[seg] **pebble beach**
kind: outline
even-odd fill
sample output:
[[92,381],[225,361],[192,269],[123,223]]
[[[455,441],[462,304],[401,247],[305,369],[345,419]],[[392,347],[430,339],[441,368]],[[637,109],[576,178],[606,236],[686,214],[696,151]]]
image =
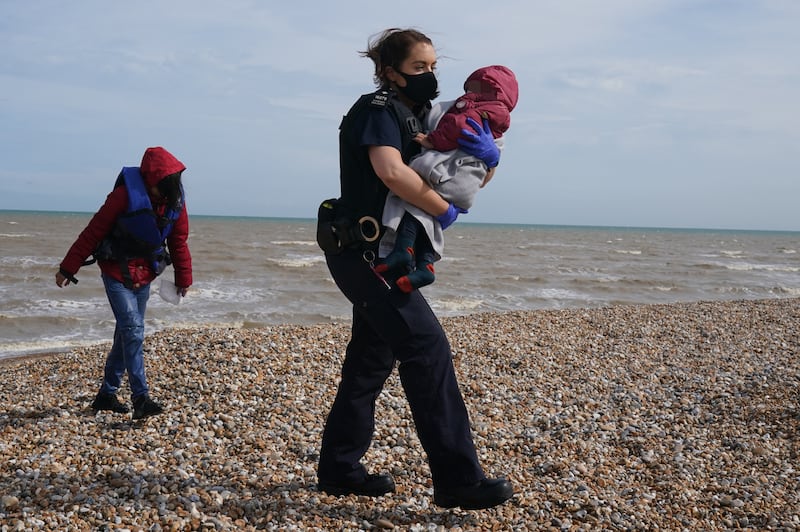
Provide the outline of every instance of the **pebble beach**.
[[[134,423],[128,415],[92,411],[89,406],[98,388],[108,344],[98,344],[69,352],[0,360],[0,530],[576,530],[798,530],[800,522],[800,299],[792,298],[476,314],[441,319],[452,346],[457,373],[471,417],[476,444],[487,476],[508,476],[517,491],[512,501],[484,511],[445,510],[434,506],[428,469],[396,371],[378,399],[375,438],[364,462],[372,472],[392,473],[398,491],[380,498],[329,496],[317,490],[315,470],[322,427],[333,397],[349,332],[347,323],[239,328],[171,329],[148,335],[145,345],[150,393],[168,408],[165,414]],[[126,383],[120,398],[130,403]]]

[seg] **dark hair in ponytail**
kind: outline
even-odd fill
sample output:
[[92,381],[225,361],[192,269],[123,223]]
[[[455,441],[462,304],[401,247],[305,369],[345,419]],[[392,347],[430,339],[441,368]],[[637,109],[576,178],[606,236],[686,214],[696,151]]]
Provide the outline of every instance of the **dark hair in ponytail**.
[[386,67],[391,67],[398,71],[400,66],[409,56],[411,48],[417,43],[422,42],[433,45],[431,39],[418,30],[410,29],[390,28],[369,38],[368,49],[358,53],[363,57],[369,57],[375,65],[374,78],[377,87],[388,85],[388,80],[385,74]]

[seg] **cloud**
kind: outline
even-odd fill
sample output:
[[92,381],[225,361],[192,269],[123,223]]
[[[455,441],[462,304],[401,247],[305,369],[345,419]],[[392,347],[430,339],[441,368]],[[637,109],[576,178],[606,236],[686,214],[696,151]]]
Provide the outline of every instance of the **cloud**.
[[[118,4],[112,9],[98,0],[70,4],[44,0],[30,4],[0,3],[0,135],[0,207],[94,210],[121,165],[136,162],[147,145],[163,145],[175,151],[189,168],[193,209],[215,214],[313,216],[319,196],[335,194],[338,186],[337,127],[357,95],[371,90],[372,63],[358,56],[370,35],[390,26],[417,26],[432,37],[440,55],[439,79],[444,99],[459,95],[465,75],[484,64],[506,64],[516,72],[521,88],[497,179],[480,197],[471,220],[553,223],[698,225],[703,213],[690,219],[660,198],[676,202],[691,189],[711,226],[738,227],[745,198],[770,198],[747,219],[761,227],[800,228],[777,213],[793,211],[798,167],[793,154],[800,137],[796,96],[800,87],[800,41],[794,36],[800,20],[800,3],[789,0],[707,2],[694,0],[628,0],[555,2],[512,0],[491,5],[470,0],[455,5],[412,0],[404,10],[377,9],[372,1],[276,4],[251,0]],[[76,182],[75,192],[43,193],[66,182]],[[727,186],[724,199],[713,189]]]

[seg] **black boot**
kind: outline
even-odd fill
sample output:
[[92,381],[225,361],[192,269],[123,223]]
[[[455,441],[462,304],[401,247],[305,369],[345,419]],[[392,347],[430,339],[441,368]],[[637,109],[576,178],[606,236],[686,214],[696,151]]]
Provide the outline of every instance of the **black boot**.
[[146,393],[145,395],[140,396],[133,399],[133,403],[134,409],[132,418],[135,420],[157,415],[163,413],[164,409],[162,405],[152,400]]
[[100,392],[99,391],[91,405],[91,408],[96,411],[105,410],[109,410],[118,413],[129,413],[129,408],[117,398],[116,394],[111,394]]
[[434,489],[434,503],[438,506],[445,508],[461,507],[466,510],[487,509],[501,504],[513,496],[513,486],[504,478],[486,479],[473,485],[455,487],[444,489]]
[[386,475],[368,474],[362,481],[331,481],[319,480],[318,487],[319,490],[328,494],[337,496],[353,494],[374,497],[380,496],[395,491],[395,485],[391,475]]

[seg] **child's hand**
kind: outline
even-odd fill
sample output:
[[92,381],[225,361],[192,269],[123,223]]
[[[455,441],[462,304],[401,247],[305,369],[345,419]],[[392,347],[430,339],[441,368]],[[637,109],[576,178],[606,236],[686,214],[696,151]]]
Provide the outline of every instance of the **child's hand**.
[[433,147],[432,143],[427,140],[427,135],[422,133],[417,133],[414,138],[413,140],[418,143],[424,147],[428,149],[433,149]]
[[495,168],[489,168],[480,187],[481,188],[485,187],[491,180],[493,177],[495,172]]

